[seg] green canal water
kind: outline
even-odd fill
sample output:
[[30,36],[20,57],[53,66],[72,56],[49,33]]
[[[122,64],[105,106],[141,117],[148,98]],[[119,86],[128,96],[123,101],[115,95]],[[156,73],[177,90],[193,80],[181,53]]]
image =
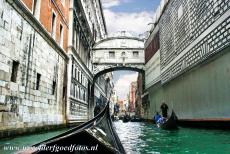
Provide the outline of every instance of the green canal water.
[[[128,154],[191,154],[230,154],[230,131],[200,129],[180,128],[174,131],[168,131],[162,130],[158,128],[154,125],[149,123],[137,123],[133,122],[123,123],[122,121],[114,122],[114,125],[127,153]],[[16,147],[28,146],[44,140],[66,131],[66,129],[52,132],[33,135],[17,137],[13,138],[5,139],[0,139],[0,154],[7,154],[14,153],[14,151],[4,150],[4,147],[9,146],[18,146]]]

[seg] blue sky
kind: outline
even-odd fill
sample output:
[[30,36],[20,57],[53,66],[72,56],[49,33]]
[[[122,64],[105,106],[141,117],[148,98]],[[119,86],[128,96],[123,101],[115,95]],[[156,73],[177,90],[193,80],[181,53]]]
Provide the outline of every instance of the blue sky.
[[[117,32],[122,31],[126,31],[134,35],[134,36],[138,36],[139,34],[143,34],[151,28],[151,26],[147,24],[152,22],[152,18],[155,11],[159,5],[160,4],[160,0],[101,0],[102,2],[105,18],[107,28],[109,35],[111,35]],[[129,90],[129,86],[132,81],[136,81],[137,77],[137,72],[129,71],[115,71],[114,74],[114,78],[115,90],[116,90],[119,97],[119,99],[126,99],[127,93]]]
[[118,5],[113,7],[111,7],[111,10],[115,12],[137,12],[148,11],[152,11],[156,10],[156,9],[159,4],[159,0],[127,0],[122,3],[122,5]]

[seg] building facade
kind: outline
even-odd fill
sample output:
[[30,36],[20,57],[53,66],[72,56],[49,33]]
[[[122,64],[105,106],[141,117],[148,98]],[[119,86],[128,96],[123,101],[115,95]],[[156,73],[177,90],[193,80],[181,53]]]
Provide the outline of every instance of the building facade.
[[[98,40],[102,39],[107,33],[104,18],[103,12],[100,0],[84,1],[86,0],[70,0],[69,27],[68,55],[70,58],[68,70],[68,88],[67,111],[67,116],[68,122],[83,122],[87,120],[92,117],[92,109],[91,102],[96,99],[91,98],[91,88],[93,80],[92,67],[93,69],[92,60],[92,53],[91,51],[94,43]],[[104,100],[106,97],[105,91],[108,83],[110,83],[105,76],[100,76],[102,77],[98,78],[95,84],[95,94],[98,99]]]
[[142,73],[138,73],[137,82],[137,86],[135,94],[135,114],[140,117],[143,117],[143,113],[142,102],[142,97],[144,86],[143,88],[144,84],[143,85],[144,81],[143,75]]
[[171,111],[173,108],[180,121],[205,121],[209,122],[216,121],[222,122],[229,121],[230,113],[229,115],[230,106],[228,102],[230,98],[227,93],[229,90],[229,57],[230,33],[229,29],[230,21],[229,10],[230,12],[229,0],[220,1],[216,0],[193,1],[185,0],[171,0],[169,1],[162,1],[154,17],[153,25],[148,38],[145,43],[146,65],[146,91],[144,100],[146,105],[145,117],[149,119],[158,111],[159,112],[162,101],[167,103]]
[[137,82],[135,81],[136,82],[131,82],[130,86],[129,95],[129,112],[135,112],[135,108],[136,96]]
[[118,99],[117,92],[114,88],[113,91],[113,93],[111,97],[110,107],[110,111],[112,115],[114,112],[114,106],[118,103]]
[[0,128],[1,132],[6,132],[0,135],[3,136],[27,132],[28,130],[33,131],[40,128],[65,124],[66,120],[65,113],[66,106],[65,102],[66,96],[66,67],[68,60],[66,53],[68,37],[68,1],[62,1],[66,3],[60,3],[60,1],[47,1],[39,0],[35,1],[31,0],[8,0],[6,1],[0,0],[0,12],[1,16],[0,21],[0,102]]

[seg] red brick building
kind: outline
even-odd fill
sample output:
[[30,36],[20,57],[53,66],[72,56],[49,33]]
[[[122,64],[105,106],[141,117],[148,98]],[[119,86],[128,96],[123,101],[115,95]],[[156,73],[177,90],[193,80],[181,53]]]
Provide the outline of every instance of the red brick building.
[[69,16],[69,0],[21,0],[22,2],[26,7],[42,25],[45,29],[53,38],[60,47],[66,51],[67,51],[68,41],[68,27],[69,20],[68,22]]
[[136,97],[135,99],[136,96],[135,95],[137,86],[137,82],[132,82],[130,85],[129,100],[129,111],[131,112],[135,112],[135,101]]
[[143,115],[142,102],[143,86],[143,75],[140,73],[138,73],[137,83],[136,94],[135,94],[136,96],[135,109],[136,107],[135,111],[136,115],[140,116],[141,118]]

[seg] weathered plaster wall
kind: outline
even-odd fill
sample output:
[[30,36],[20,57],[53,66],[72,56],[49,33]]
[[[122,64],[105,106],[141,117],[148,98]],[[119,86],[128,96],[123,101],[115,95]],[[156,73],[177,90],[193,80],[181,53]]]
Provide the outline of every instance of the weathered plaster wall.
[[[66,63],[64,57],[58,54],[57,49],[52,48],[45,38],[40,35],[42,32],[35,31],[28,21],[27,21],[4,0],[0,0],[0,14],[2,15],[0,19],[0,131],[4,131],[14,129],[36,127],[61,124],[65,123],[65,119],[64,115],[65,111],[65,103],[63,100],[63,81]],[[19,66],[18,68],[16,82],[11,82],[13,61],[19,62]],[[37,74],[38,72],[41,76],[38,90],[36,90]],[[54,82],[56,82],[55,87]]]

